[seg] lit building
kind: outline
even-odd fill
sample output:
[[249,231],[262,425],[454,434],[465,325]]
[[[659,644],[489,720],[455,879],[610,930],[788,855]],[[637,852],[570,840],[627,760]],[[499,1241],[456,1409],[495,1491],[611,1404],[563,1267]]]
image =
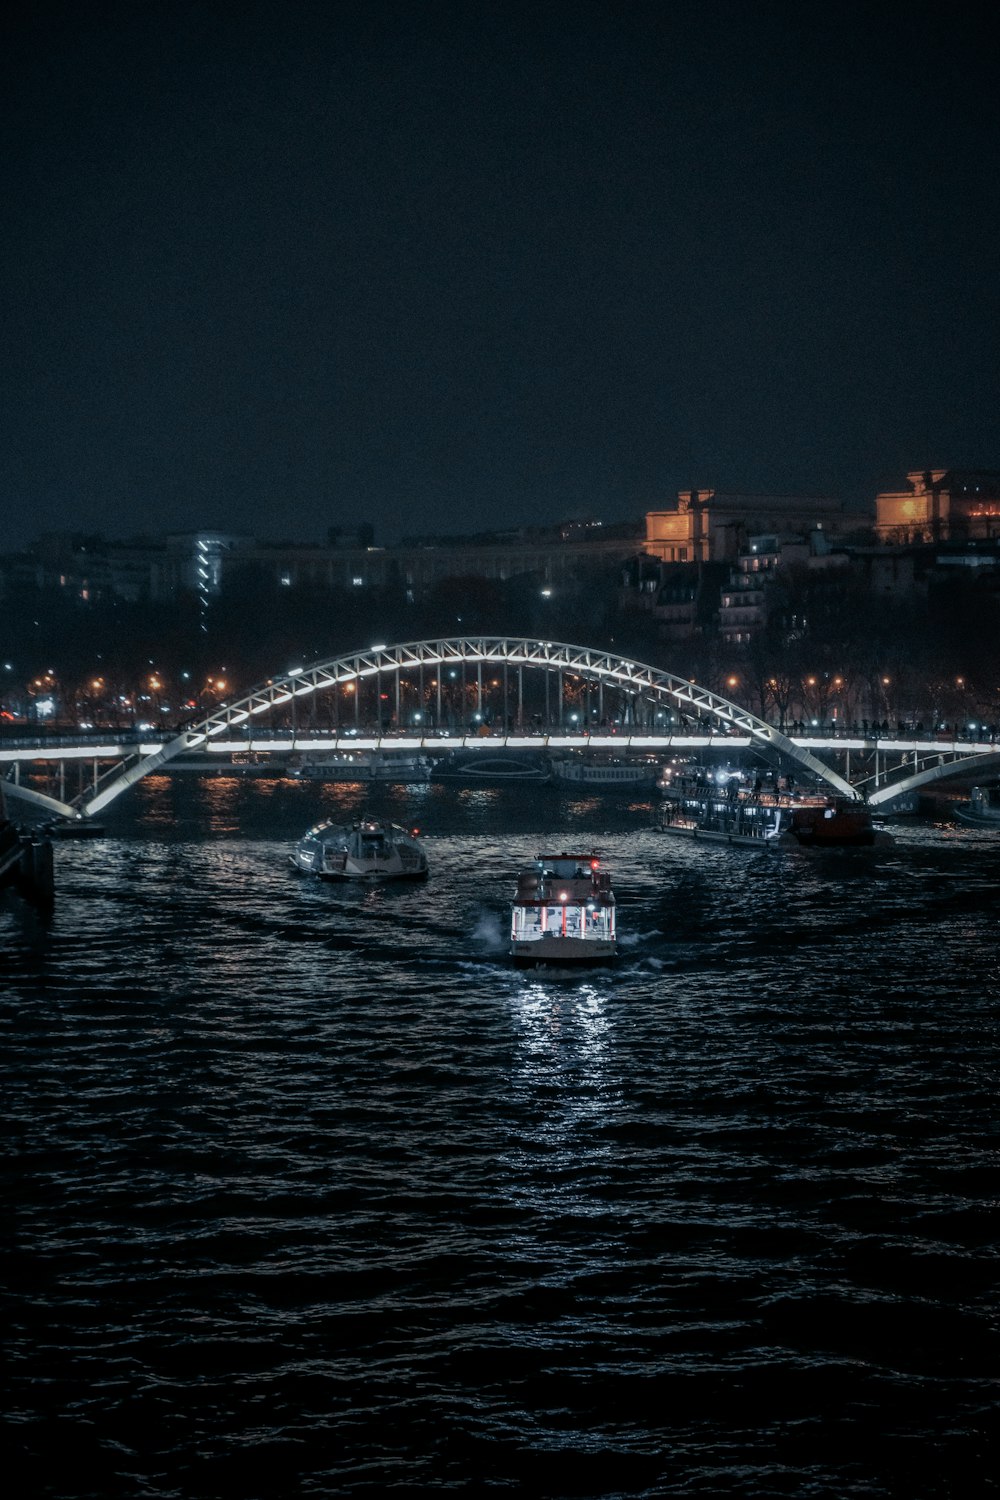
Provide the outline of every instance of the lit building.
[[730,571],[727,585],[721,590],[719,610],[719,635],[726,644],[745,645],[767,625],[770,612],[769,587],[780,570],[795,566],[811,571],[848,568],[850,559],[847,551],[831,549],[826,531],[816,528],[805,536],[751,536]]
[[820,529],[836,534],[858,527],[857,516],[845,516],[842,501],[816,496],[764,496],[719,492],[713,489],[679,491],[676,509],[647,512],[644,551],[667,562],[714,562],[735,561],[750,534],[804,532]]
[[880,493],[876,497],[876,534],[883,543],[901,543],[1000,538],[1000,474],[996,471],[934,469],[908,472],[909,491]]

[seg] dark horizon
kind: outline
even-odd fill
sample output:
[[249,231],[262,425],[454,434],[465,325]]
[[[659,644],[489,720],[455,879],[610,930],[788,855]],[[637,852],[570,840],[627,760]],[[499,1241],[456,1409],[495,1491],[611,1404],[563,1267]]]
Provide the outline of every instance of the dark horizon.
[[3,20],[7,117],[3,491],[8,551],[47,531],[73,529],[121,537],[206,528],[322,541],[329,527],[373,523],[380,543],[418,532],[464,533],[592,516],[613,523],[665,507],[682,488],[830,495],[861,514],[916,467],[997,468],[997,120],[985,14],[930,6],[746,7],[737,4],[403,5],[152,4],[21,4]]

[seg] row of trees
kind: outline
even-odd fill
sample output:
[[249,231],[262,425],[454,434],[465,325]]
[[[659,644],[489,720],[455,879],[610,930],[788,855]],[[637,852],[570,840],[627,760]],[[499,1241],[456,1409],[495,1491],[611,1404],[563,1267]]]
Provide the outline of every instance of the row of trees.
[[7,716],[31,717],[40,702],[52,699],[59,719],[119,722],[181,718],[295,665],[356,650],[371,644],[458,635],[521,635],[612,650],[697,681],[774,722],[841,722],[996,723],[1000,718],[1000,595],[972,579],[959,577],[905,599],[881,597],[854,576],[789,568],[774,576],[768,625],[743,647],[728,646],[711,629],[680,642],[664,643],[652,615],[624,611],[616,574],[590,575],[550,592],[533,576],[498,583],[477,578],[448,578],[415,602],[400,588],[379,591],[268,587],[246,577],[222,592],[204,623],[193,597],[168,604],[106,600],[84,605],[56,593],[25,593],[0,605],[0,705]]

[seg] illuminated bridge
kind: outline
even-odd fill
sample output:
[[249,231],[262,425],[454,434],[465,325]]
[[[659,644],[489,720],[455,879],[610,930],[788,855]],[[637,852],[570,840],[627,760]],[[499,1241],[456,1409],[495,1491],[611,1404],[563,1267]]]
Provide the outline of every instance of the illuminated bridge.
[[[139,780],[183,756],[349,749],[439,755],[455,749],[607,751],[619,756],[699,750],[757,750],[774,766],[796,767],[841,794],[885,808],[933,782],[960,774],[984,778],[1000,773],[1000,751],[991,743],[922,738],[790,736],[740,706],[689,680],[615,654],[566,644],[514,638],[461,637],[380,647],[289,670],[172,733],[145,738],[111,734],[0,741],[4,791],[66,818],[82,820],[98,814]],[[20,784],[21,769],[46,762],[55,769],[59,790],[43,792]],[[78,791],[66,796],[75,771]]]

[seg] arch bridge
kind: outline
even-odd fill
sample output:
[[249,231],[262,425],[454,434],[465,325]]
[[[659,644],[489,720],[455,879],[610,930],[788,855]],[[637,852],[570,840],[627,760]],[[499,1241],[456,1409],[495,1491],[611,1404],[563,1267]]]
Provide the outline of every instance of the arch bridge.
[[[975,754],[973,747],[925,745],[923,759],[915,746],[899,747],[901,758],[890,777],[885,747],[881,773],[876,749],[874,779],[864,759],[862,780],[850,780],[850,750],[864,748],[860,741],[828,742],[789,736],[741,706],[689,680],[616,654],[567,644],[510,637],[457,637],[371,648],[293,669],[217,706],[155,747],[124,744],[80,747],[78,759],[94,769],[77,795],[69,800],[4,781],[5,790],[62,817],[83,820],[98,814],[137,782],[181,756],[217,744],[231,750],[262,748],[264,725],[291,721],[292,737],[265,748],[288,750],[315,720],[315,704],[325,698],[330,706],[327,747],[375,747],[443,752],[457,745],[480,743],[476,729],[489,728],[491,746],[538,750],[540,743],[616,751],[712,744],[714,731],[726,733],[726,748],[754,747],[776,762],[799,767],[844,796],[884,805],[930,781],[955,773],[955,761],[983,760],[983,770],[1000,768],[1000,755]],[[820,748],[846,756],[844,776],[820,756]],[[9,761],[42,759],[37,748],[2,755]],[[64,747],[48,754],[52,760],[70,753]],[[678,732],[678,724],[701,731],[694,735]]]

